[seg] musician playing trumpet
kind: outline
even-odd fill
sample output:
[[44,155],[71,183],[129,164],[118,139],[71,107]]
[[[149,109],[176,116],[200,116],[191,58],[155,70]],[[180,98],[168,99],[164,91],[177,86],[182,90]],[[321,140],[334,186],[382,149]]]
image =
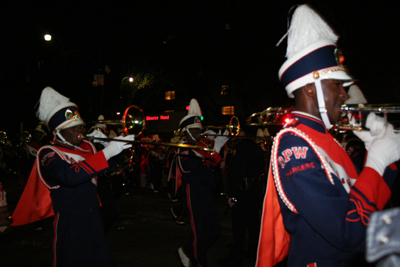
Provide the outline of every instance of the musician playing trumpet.
[[[26,187],[13,215],[13,225],[21,225],[48,217],[55,214],[54,221],[53,242],[51,246],[51,266],[114,266],[110,251],[106,243],[102,222],[99,210],[99,201],[96,188],[97,176],[110,168],[109,160],[131,146],[127,143],[114,141],[105,144],[105,148],[97,153],[93,144],[81,138],[85,135],[84,122],[79,113],[78,106],[49,86],[42,91],[37,115],[40,120],[45,120],[55,139],[53,144],[44,146],[37,152],[37,158]],[[123,136],[114,138],[130,141],[134,140],[134,135]],[[29,203],[33,203],[34,207]]]
[[338,64],[336,54],[337,50],[336,43],[337,37],[329,26],[308,5],[300,5],[294,12],[289,30],[288,40],[287,59],[278,73],[289,97],[295,97],[295,110],[282,130],[275,136],[271,158],[271,165],[263,210],[261,232],[256,266],[273,266],[288,255],[288,266],[363,266],[364,258],[366,228],[369,223],[371,213],[384,207],[391,194],[391,187],[397,172],[393,163],[400,159],[400,136],[394,133],[392,125],[384,123],[380,117],[369,115],[366,126],[371,130],[357,133],[368,150],[364,167],[359,174],[346,152],[328,131],[341,115],[341,106],[348,97],[344,89],[352,80],[343,67]]

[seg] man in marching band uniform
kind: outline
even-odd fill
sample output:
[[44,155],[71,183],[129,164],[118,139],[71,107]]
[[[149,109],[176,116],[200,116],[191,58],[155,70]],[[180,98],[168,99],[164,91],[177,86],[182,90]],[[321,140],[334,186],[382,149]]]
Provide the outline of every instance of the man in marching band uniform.
[[355,261],[359,253],[363,257],[365,249],[365,234],[371,213],[384,207],[391,194],[390,188],[398,169],[392,163],[400,159],[400,136],[394,133],[392,125],[386,124],[375,114],[368,116],[366,126],[371,130],[356,133],[364,142],[368,151],[364,167],[359,174],[347,154],[328,131],[341,115],[341,106],[348,97],[344,87],[352,79],[338,63],[335,56],[337,37],[326,23],[308,5],[300,5],[295,11],[292,18],[288,38],[287,60],[281,67],[279,75],[289,96],[295,98],[295,110],[291,115],[291,119],[275,137],[272,150],[270,171],[263,210],[261,231],[256,266],[273,266],[288,255],[288,266],[361,266],[362,262]]
[[[51,264],[53,266],[114,266],[113,261],[106,242],[99,210],[100,205],[96,188],[96,176],[110,168],[109,160],[132,145],[122,142],[112,141],[102,150],[97,153],[93,144],[81,138],[85,134],[84,123],[79,113],[77,105],[73,103],[50,87],[46,87],[42,92],[37,115],[40,120],[45,120],[55,138],[54,144],[44,146],[38,151],[37,158],[26,187],[13,215],[13,226],[29,223],[55,214],[54,223]],[[133,135],[114,138],[121,140],[135,140]],[[93,136],[98,137],[104,137],[103,133],[94,131]]]
[[[216,185],[213,170],[222,159],[218,153],[227,140],[228,131],[226,130],[223,136],[216,137],[214,140],[214,148],[217,153],[212,153],[205,151],[198,151],[188,148],[179,148],[178,153],[178,164],[181,174],[183,202],[185,207],[186,213],[190,218],[192,231],[192,236],[191,240],[178,250],[181,259],[184,266],[207,266],[207,251],[218,239],[220,235],[220,225],[218,211],[214,199],[212,190]],[[201,141],[202,124],[200,119],[201,115],[201,111],[197,100],[192,99],[190,103],[190,108],[187,115],[180,121],[180,127],[187,138],[183,144],[202,146],[208,148],[207,144]]]
[[219,264],[225,266],[242,266],[245,258],[254,262],[256,258],[260,227],[260,214],[262,209],[263,199],[265,192],[266,178],[265,174],[266,160],[266,155],[262,148],[255,141],[256,131],[249,126],[245,125],[240,127],[238,139],[235,143],[227,172],[229,184],[227,193],[228,201],[228,205],[231,209],[232,229],[233,244],[228,257],[219,260]]

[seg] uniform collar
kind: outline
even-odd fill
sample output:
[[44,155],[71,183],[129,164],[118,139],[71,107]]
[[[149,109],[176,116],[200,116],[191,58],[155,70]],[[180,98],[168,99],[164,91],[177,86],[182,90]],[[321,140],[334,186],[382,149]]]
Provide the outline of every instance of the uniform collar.
[[61,142],[58,140],[56,140],[54,144],[55,146],[70,150],[73,150],[74,151],[78,149],[78,150],[85,151],[85,149],[81,146],[85,143],[84,142],[79,146],[72,146],[68,144]]
[[293,111],[291,114],[293,115],[295,119],[299,121],[299,123],[325,134],[329,132],[328,131],[321,119],[318,118],[310,114],[303,112],[297,111]]

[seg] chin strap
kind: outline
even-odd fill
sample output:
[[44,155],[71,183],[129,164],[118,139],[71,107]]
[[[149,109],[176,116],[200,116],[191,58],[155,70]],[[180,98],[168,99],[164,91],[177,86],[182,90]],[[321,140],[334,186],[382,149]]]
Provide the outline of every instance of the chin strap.
[[317,95],[319,110],[322,120],[324,124],[328,130],[332,128],[332,124],[331,124],[327,114],[327,111],[325,105],[324,97],[322,89],[321,81],[320,79],[316,79],[314,83],[316,87],[317,91]]
[[56,136],[60,139],[58,140],[62,142],[60,143],[63,143],[73,147],[75,151],[76,150],[78,150],[76,149],[83,151],[87,151],[83,149],[82,149],[79,147],[70,143],[71,142],[66,141],[64,137],[61,134],[59,130],[55,130],[57,131],[56,134]]
[[186,129],[182,131],[184,132],[186,130],[189,135],[190,136],[192,140],[196,141],[196,139],[194,139],[190,132],[188,128],[185,127],[184,129]]

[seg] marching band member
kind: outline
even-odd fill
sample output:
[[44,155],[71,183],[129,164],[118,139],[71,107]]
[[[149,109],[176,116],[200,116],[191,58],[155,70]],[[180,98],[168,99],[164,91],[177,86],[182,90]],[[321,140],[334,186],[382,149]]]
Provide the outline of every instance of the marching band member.
[[[216,186],[213,171],[222,158],[218,153],[228,139],[225,135],[214,138],[214,148],[217,153],[212,153],[205,151],[198,151],[188,148],[179,148],[178,153],[178,164],[181,174],[183,202],[185,207],[186,213],[191,220],[192,236],[191,240],[178,250],[182,262],[185,267],[190,266],[207,266],[207,251],[218,239],[220,235],[220,225],[217,208],[213,197],[212,188]],[[184,144],[208,147],[201,139],[202,126],[200,118],[201,116],[201,111],[197,100],[192,99],[190,103],[190,108],[187,115],[180,121],[180,127],[187,138]],[[227,129],[224,135],[228,134]]]
[[[93,144],[80,138],[85,134],[84,122],[79,113],[78,107],[66,97],[60,94],[50,87],[46,87],[42,92],[37,115],[40,120],[45,120],[56,141],[50,145],[46,145],[40,148],[27,185],[13,215],[13,226],[29,223],[55,214],[54,221],[53,242],[51,246],[52,259],[51,266],[114,266],[113,261],[106,242],[99,210],[100,205],[96,189],[96,176],[110,168],[109,160],[131,146],[124,142],[111,141],[103,150],[97,152]],[[114,138],[120,140],[134,140],[133,134],[128,136]]]
[[370,220],[371,213],[384,207],[390,196],[392,184],[397,171],[393,163],[400,159],[400,136],[394,133],[392,125],[384,125],[378,118],[368,117],[366,126],[372,131],[365,131],[359,135],[364,142],[368,151],[364,168],[358,173],[346,152],[328,131],[341,115],[341,106],[348,97],[344,87],[352,79],[337,62],[335,54],[337,50],[336,43],[337,37],[329,26],[308,5],[300,5],[294,12],[288,34],[287,59],[278,73],[289,97],[295,97],[295,111],[291,114],[291,119],[275,137],[271,157],[271,164],[263,210],[261,231],[256,266],[273,266],[288,255],[288,266],[361,266],[362,261],[356,260],[360,252],[364,258],[366,228]]
[[[255,262],[257,250],[260,228],[260,213],[262,209],[263,199],[265,192],[266,178],[265,173],[266,159],[266,155],[262,148],[251,138],[256,136],[255,130],[249,126],[245,125],[239,129],[239,139],[235,144],[233,148],[233,154],[227,171],[228,173],[229,189],[227,193],[228,201],[228,205],[231,209],[232,229],[233,245],[229,252],[229,256],[219,260],[219,264],[225,266],[242,266],[245,258]],[[246,242],[246,236],[248,236],[248,242]]]

